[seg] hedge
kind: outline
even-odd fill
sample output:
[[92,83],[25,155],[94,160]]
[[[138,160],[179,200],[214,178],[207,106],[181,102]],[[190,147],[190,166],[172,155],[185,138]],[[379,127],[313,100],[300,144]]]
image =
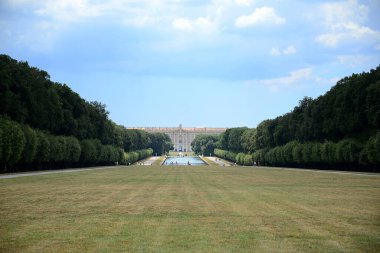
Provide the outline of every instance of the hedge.
[[236,162],[236,158],[237,154],[231,151],[227,151],[220,149],[215,149],[214,152],[215,156],[228,160],[234,162]]
[[111,165],[116,164],[131,164],[152,155],[153,151],[152,148],[126,153],[122,149],[109,145],[104,145],[97,139],[87,139],[79,142],[78,139],[72,136],[55,136],[39,130],[35,130],[26,125],[23,125],[4,117],[0,117],[0,171],[7,172],[15,171],[20,169],[53,169],[77,166]]

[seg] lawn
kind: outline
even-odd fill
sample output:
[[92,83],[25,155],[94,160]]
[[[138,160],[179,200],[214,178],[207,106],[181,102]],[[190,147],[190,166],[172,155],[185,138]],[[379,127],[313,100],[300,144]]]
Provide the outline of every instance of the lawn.
[[0,179],[0,252],[254,252],[380,252],[380,176],[373,176],[245,167],[180,166],[132,166],[99,170],[33,176],[8,179]]

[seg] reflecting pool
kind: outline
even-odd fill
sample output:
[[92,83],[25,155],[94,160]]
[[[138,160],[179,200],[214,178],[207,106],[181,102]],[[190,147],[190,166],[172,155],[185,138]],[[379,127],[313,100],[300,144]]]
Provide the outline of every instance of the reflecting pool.
[[164,161],[163,165],[206,165],[206,164],[203,160],[198,157],[184,156],[186,157],[169,157]]

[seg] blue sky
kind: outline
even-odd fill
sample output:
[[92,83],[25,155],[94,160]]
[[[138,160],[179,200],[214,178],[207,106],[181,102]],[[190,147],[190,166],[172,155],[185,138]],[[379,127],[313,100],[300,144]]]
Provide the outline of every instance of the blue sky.
[[211,1],[189,0],[114,0],[107,1],[92,0],[2,0],[0,4],[0,52],[49,72],[53,81],[65,83],[87,100],[105,103],[114,122],[127,126],[187,126],[230,127],[243,126],[254,127],[263,120],[287,113],[305,96],[316,97],[325,93],[342,77],[376,68],[380,63],[380,0],[323,1],[271,0],[215,0]]

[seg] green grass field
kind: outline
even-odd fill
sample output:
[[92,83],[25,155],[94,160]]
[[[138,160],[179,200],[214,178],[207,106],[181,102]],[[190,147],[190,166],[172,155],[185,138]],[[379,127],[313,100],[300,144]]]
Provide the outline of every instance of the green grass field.
[[289,170],[240,167],[186,166],[182,167],[160,166],[134,166],[99,170],[32,176],[9,179],[0,179],[0,252],[278,252],[380,252],[380,176],[372,176]]

